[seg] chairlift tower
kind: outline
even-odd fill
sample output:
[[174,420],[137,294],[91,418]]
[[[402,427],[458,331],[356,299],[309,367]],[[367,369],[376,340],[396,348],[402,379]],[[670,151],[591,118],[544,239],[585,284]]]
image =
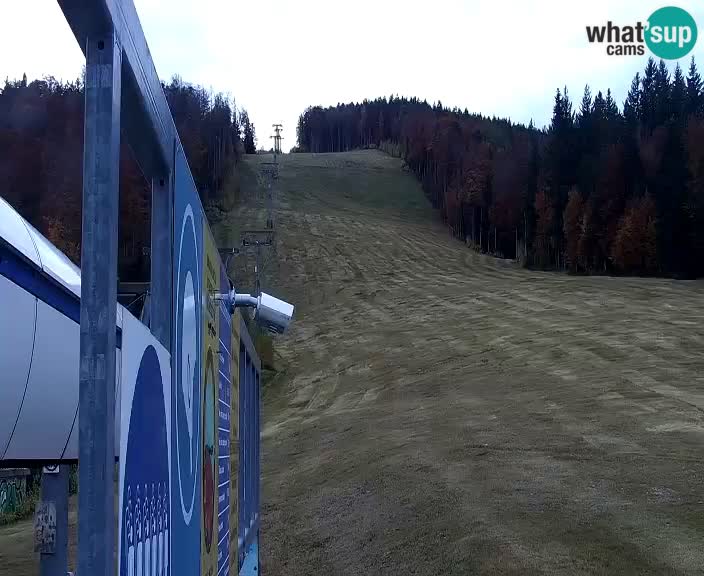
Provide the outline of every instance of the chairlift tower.
[[275,134],[269,137],[274,139],[274,156],[276,161],[276,155],[282,154],[281,141],[284,138],[280,135],[283,129],[281,124],[273,124],[272,126],[274,129]]

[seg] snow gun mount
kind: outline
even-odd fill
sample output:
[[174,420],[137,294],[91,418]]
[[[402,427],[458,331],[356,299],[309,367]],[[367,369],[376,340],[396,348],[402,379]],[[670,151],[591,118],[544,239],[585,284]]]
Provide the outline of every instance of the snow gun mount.
[[282,334],[286,331],[291,321],[293,315],[294,309],[293,305],[263,292],[258,296],[253,296],[249,294],[237,294],[233,288],[230,292],[225,294],[219,293],[213,295],[214,300],[224,302],[228,309],[230,314],[234,314],[236,308],[248,307],[255,309],[255,321],[261,326],[271,332]]

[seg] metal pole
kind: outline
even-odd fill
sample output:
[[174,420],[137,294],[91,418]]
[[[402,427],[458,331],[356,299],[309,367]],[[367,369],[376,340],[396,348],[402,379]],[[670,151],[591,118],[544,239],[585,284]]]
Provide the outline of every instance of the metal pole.
[[52,552],[40,552],[40,576],[65,576],[68,569],[67,549],[68,545],[68,511],[69,477],[70,466],[66,465],[58,465],[55,471],[43,471],[41,479],[41,504],[53,504],[55,511],[55,538]]
[[101,36],[88,38],[86,48],[82,240],[81,266],[82,270],[80,327],[79,458],[78,573],[84,576],[93,575],[112,576],[114,572],[115,519],[114,486],[115,452],[114,448],[117,273],[117,246],[118,236],[121,64],[121,48],[114,31]]
[[172,285],[172,240],[173,198],[171,182],[169,178],[154,178],[152,182],[151,245],[151,288],[150,311],[150,330],[166,349],[171,351]]
[[[272,183],[273,177],[269,174],[267,192],[268,192],[267,203],[267,208],[268,212],[267,219],[267,229],[273,229],[273,187]],[[274,155],[275,161],[276,159],[276,155]]]
[[255,270],[256,278],[255,295],[258,297],[261,293],[261,283],[260,279],[261,269],[261,243],[257,240],[256,249],[256,268]]

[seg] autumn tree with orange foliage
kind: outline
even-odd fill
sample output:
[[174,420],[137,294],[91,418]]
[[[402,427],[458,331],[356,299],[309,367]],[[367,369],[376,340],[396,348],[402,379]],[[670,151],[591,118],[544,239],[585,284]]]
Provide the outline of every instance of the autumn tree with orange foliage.
[[570,271],[574,273],[578,271],[579,265],[579,245],[582,234],[584,201],[581,195],[577,189],[573,188],[569,193],[568,202],[563,215],[563,225],[566,247],[566,253],[567,263]]
[[642,198],[633,200],[630,204],[621,220],[621,224],[616,235],[611,254],[614,264],[619,271],[641,274],[653,274],[658,270],[657,249],[657,219],[655,202],[652,197],[649,195]]
[[552,260],[554,248],[553,239],[554,217],[554,208],[549,196],[545,190],[540,190],[536,195],[535,201],[536,221],[536,226],[534,244],[534,249],[535,259],[538,266],[549,266]]
[[[63,83],[51,77],[28,82],[25,75],[22,80],[6,81],[0,93],[0,194],[77,265],[80,259],[83,144],[83,114],[84,98],[82,81]],[[198,189],[204,203],[219,200],[235,168],[242,142],[235,113],[223,95],[212,95],[204,89],[175,79],[163,86]],[[149,275],[148,248],[150,240],[149,215],[151,191],[126,145],[122,142],[120,158],[119,276],[122,281],[146,281]]]
[[704,118],[690,116],[686,134],[686,146],[688,162],[688,177],[686,195],[685,209],[690,237],[691,252],[690,263],[690,275],[697,276],[704,274],[704,144]]

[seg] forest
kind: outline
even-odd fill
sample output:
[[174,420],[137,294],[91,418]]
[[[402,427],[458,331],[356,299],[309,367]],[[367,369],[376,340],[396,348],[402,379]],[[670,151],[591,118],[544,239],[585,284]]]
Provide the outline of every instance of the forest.
[[595,92],[587,85],[578,104],[565,88],[556,90],[551,123],[544,129],[514,123],[507,119],[491,118],[459,109],[398,96],[329,107],[310,107],[300,116],[297,128],[298,145],[294,151],[331,152],[374,147],[403,159],[407,168],[412,171],[453,235],[480,251],[521,261],[527,266],[581,273],[656,275],[693,278],[704,275],[704,99],[702,80],[693,57],[686,73],[677,65],[671,73],[664,61],[649,59],[642,74],[636,74],[620,107],[609,90]]
[[[80,260],[83,142],[83,81],[60,82],[51,77],[28,82],[25,75],[21,80],[6,80],[0,94],[0,195],[77,264]],[[175,77],[163,87],[203,205],[218,203],[225,209],[231,208],[239,193],[238,161],[243,153],[255,153],[256,137],[254,125],[244,109],[238,110],[235,103],[222,94],[212,94],[200,86],[194,86]],[[149,279],[150,207],[151,189],[138,167],[127,144],[123,140],[120,155],[119,274],[121,281],[145,281]]]

